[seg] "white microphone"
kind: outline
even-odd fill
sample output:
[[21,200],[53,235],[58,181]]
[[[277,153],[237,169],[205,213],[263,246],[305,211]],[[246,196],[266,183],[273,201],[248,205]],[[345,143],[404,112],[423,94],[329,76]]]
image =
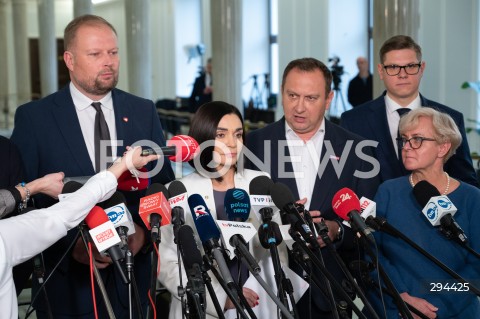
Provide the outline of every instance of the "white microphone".
[[222,239],[224,246],[228,251],[229,258],[232,259],[235,257],[235,247],[232,245],[231,240],[232,236],[237,235],[241,235],[247,244],[254,236],[257,232],[253,224],[245,222],[241,222],[220,220],[216,220],[217,225],[220,231]]
[[118,191],[114,193],[110,199],[102,203],[104,207],[109,207],[104,209],[108,217],[113,224],[116,229],[120,227],[125,227],[128,229],[127,236],[135,233],[136,232],[132,216],[125,204],[125,198],[123,194]]

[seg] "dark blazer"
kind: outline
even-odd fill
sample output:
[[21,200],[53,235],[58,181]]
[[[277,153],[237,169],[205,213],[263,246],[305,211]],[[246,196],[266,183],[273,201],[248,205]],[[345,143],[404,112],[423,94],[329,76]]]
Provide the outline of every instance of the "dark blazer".
[[[19,147],[23,160],[28,181],[53,172],[63,171],[66,177],[89,176],[96,174],[87,150],[68,85],[67,87],[38,101],[33,101],[19,107],[15,115],[15,125],[11,140]],[[117,154],[123,154],[125,147],[139,140],[150,140],[161,146],[165,145],[162,128],[153,102],[114,88],[112,95],[118,141],[123,139],[123,146],[118,147]],[[46,286],[49,299],[54,314],[75,315],[92,315],[93,307],[91,295],[88,267],[75,261],[70,253],[61,262]],[[128,304],[128,288],[120,281],[112,266],[100,271],[104,279],[108,295],[118,318],[126,315],[125,308]],[[73,229],[62,239],[44,252],[46,275],[53,269],[74,239],[78,230]],[[142,301],[146,302],[146,292],[149,286],[150,267],[149,254],[140,253],[135,256],[135,276]],[[143,226],[138,215],[138,200],[145,192],[129,192],[126,196],[128,206],[137,224]],[[151,182],[167,183],[175,178],[168,159],[160,173],[153,178]],[[108,317],[103,308],[104,304],[98,291],[97,296],[97,305],[100,305],[100,317]],[[40,196],[37,200],[37,206],[44,207],[51,205],[52,201]],[[45,312],[45,301],[41,296],[35,304],[35,308]]]
[[365,82],[358,74],[349,82],[347,97],[350,104],[355,107],[373,99],[373,77],[370,73]]
[[[381,166],[381,182],[404,175],[404,170],[397,157],[388,126],[385,101],[384,97],[386,93],[385,91],[383,95],[372,101],[357,107],[342,114],[340,125],[346,129],[367,139],[371,140],[378,141],[379,145],[376,149],[376,154]],[[441,104],[427,99],[421,95],[421,106],[426,106],[448,114],[453,118],[459,129],[462,136],[462,143],[451,158],[445,164],[444,169],[451,176],[460,180],[478,187],[479,186],[473,166],[465,131],[463,116],[460,112]]]
[[[364,156],[371,156],[360,158],[356,155],[355,148],[363,139],[326,120],[325,121],[325,135],[320,162],[328,161],[321,177],[317,176],[309,210],[320,210],[324,218],[331,220],[339,219],[332,208],[332,200],[337,191],[344,187],[352,189],[359,197],[363,196],[372,199],[380,183],[377,175],[370,178],[359,178],[354,176],[355,171],[368,172],[372,170],[373,152],[370,147],[363,147]],[[278,176],[280,171],[293,172],[292,164],[288,160],[284,163],[280,155],[290,156],[288,148],[278,143],[286,140],[285,119],[282,119],[264,128],[252,131],[247,135],[246,146],[265,165],[260,165],[257,160],[252,160],[250,154],[246,156],[246,167],[262,170],[270,174],[273,181],[285,184],[289,187],[295,198],[299,198],[296,182],[294,178]],[[340,283],[344,277],[334,258],[327,249],[322,249],[322,254],[327,268]],[[344,239],[338,249],[346,261],[351,260],[354,249],[353,233],[346,230]],[[328,312],[329,306],[316,286],[313,286],[312,297],[315,308]],[[325,143],[329,141],[336,157],[342,161],[346,155],[345,164],[338,177],[332,162],[331,153],[326,155],[326,148]],[[308,305],[307,297],[309,292],[307,291],[299,304],[299,310],[303,318],[308,317],[308,310],[303,307]],[[290,260],[291,266],[299,273],[299,269]],[[350,142],[352,146],[347,154],[347,146]],[[316,317],[312,313],[312,318]]]

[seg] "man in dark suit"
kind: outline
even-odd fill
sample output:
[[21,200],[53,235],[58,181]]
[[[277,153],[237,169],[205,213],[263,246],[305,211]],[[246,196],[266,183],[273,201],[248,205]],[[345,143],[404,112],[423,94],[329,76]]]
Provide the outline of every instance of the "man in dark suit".
[[359,72],[349,83],[347,96],[350,104],[355,107],[368,101],[372,100],[373,96],[373,77],[369,70],[368,60],[364,57],[357,57],[357,65]]
[[212,94],[213,90],[212,83],[212,58],[208,58],[205,68],[195,80],[190,98],[189,99],[189,111],[194,114],[200,106],[208,102],[212,101]]
[[376,150],[381,167],[380,173],[382,182],[386,180],[405,175],[408,173],[404,168],[396,141],[400,117],[403,110],[409,110],[421,107],[431,107],[448,114],[454,119],[462,135],[462,143],[452,157],[445,163],[445,171],[453,177],[478,187],[478,183],[473,166],[465,130],[463,116],[460,112],[441,104],[427,99],[419,93],[419,86],[425,67],[420,46],[409,36],[398,35],[387,40],[380,49],[380,62],[377,67],[380,78],[384,83],[386,90],[381,96],[374,100],[366,103],[342,114],[341,119],[341,126],[350,131],[371,140],[378,141],[379,145]]
[[[372,198],[378,186],[378,163],[372,155],[372,144],[332,123],[324,118],[325,112],[329,107],[334,95],[331,89],[332,76],[327,66],[313,58],[304,58],[290,62],[284,71],[281,87],[284,115],[282,119],[262,129],[253,131],[247,135],[246,147],[254,154],[246,153],[246,166],[268,172],[274,182],[285,183],[314,218],[314,222],[319,223],[322,217],[329,228],[329,237],[336,243],[338,251],[347,262],[354,253],[354,242],[352,232],[342,225],[332,208],[332,200],[337,191],[344,187],[352,189],[357,195]],[[296,305],[301,318],[333,318],[332,309],[327,297],[314,285],[308,290]],[[327,270],[341,283],[345,278],[340,268],[327,248],[322,248],[322,254]],[[290,259],[291,266],[298,274],[303,275],[303,271]],[[318,269],[314,269],[316,276],[322,276]],[[322,240],[318,238],[320,245],[324,245]]]
[[[90,176],[107,167],[108,160],[104,155],[112,152],[111,157],[122,156],[126,146],[147,140],[161,146],[165,145],[161,126],[153,102],[130,94],[115,88],[118,81],[119,62],[117,36],[114,27],[100,16],[86,15],[73,19],[65,29],[64,40],[65,45],[64,60],[69,70],[71,82],[67,87],[40,100],[31,102],[19,107],[15,115],[15,126],[11,139],[20,149],[28,181],[52,172],[63,171],[67,177]],[[71,230],[68,235],[44,252],[45,272],[49,276],[55,266],[59,265],[46,285],[46,293],[54,318],[94,318],[89,274],[88,257],[82,241],[76,237],[76,230]],[[145,228],[138,214],[138,203],[145,191],[125,192],[127,204],[135,222],[135,234],[128,236],[129,247],[135,256],[134,265],[134,275],[144,310],[147,304],[147,294],[150,284],[150,257],[147,250],[148,240]],[[118,273],[111,264],[110,258],[101,256],[97,250],[94,254],[94,261],[102,276],[110,302],[117,318],[128,318],[128,287],[121,280]],[[175,178],[169,161],[158,160],[161,171],[152,178],[152,182],[167,183]],[[38,318],[48,318],[48,304],[41,295],[34,303]],[[99,292],[96,293],[100,319],[109,317]],[[39,197],[36,202],[39,207],[47,207],[53,203]],[[101,145],[101,140],[113,143],[111,149]],[[38,289],[38,282],[34,279],[34,294]],[[147,166],[150,171],[154,166]]]

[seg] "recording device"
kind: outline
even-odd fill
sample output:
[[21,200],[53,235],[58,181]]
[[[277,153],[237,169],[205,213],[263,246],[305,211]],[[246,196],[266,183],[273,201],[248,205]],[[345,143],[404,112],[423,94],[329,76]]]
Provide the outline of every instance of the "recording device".
[[419,182],[414,186],[413,191],[415,198],[422,208],[423,206],[422,213],[433,226],[439,226],[442,233],[449,239],[453,239],[461,244],[467,244],[467,237],[463,230],[453,217],[457,211],[457,209],[447,196],[441,195],[435,186],[424,180]]
[[[142,190],[146,189],[149,185],[149,180],[146,178],[138,178],[131,173],[131,172],[127,170],[118,178],[117,183],[118,183],[117,190],[128,191],[135,191]],[[92,176],[77,176],[75,177],[66,177],[62,180],[66,184],[72,182],[76,182],[81,184],[85,184]],[[137,171],[143,172],[147,172],[146,168],[141,168]],[[60,197],[59,195],[59,199],[62,200],[64,196]]]
[[206,305],[206,300],[205,283],[202,274],[202,265],[203,263],[201,254],[195,240],[193,231],[191,227],[187,225],[184,225],[179,228],[178,235],[178,246],[181,253],[185,270],[188,280],[186,288],[187,298],[189,306],[189,313],[195,311],[196,317],[195,315],[191,318],[204,318],[204,314]]
[[168,188],[168,193],[170,194],[169,203],[172,208],[171,213],[171,221],[173,225],[174,237],[174,242],[177,243],[177,236],[180,226],[185,224],[185,211],[188,207],[188,196],[186,188],[184,184],[177,180],[173,180],[170,184]]
[[360,215],[360,202],[357,196],[351,189],[347,188],[343,188],[334,195],[332,202],[332,207],[335,213],[344,220],[346,220],[359,232],[364,236],[371,242],[374,243],[374,238],[370,229],[366,225],[364,221]]
[[107,215],[110,220],[121,236],[124,231],[126,236],[131,235],[135,233],[135,228],[132,216],[125,204],[126,200],[124,195],[117,191],[107,200],[99,204],[99,206],[103,207]]
[[145,197],[141,197],[139,205],[139,214],[141,218],[148,230],[151,230],[151,236],[152,242],[160,242],[160,226],[170,224],[171,216],[171,209],[168,200],[168,191],[164,185],[156,183],[153,183],[148,189]]
[[341,59],[337,56],[332,56],[334,57],[327,59],[329,60],[327,61],[332,63],[330,69],[332,74],[334,87],[334,90],[340,90],[339,86],[342,80],[341,77],[344,73],[344,67],[339,64]]
[[218,268],[225,283],[235,297],[238,297],[236,286],[226,262],[224,258],[222,249],[219,244],[220,232],[215,223],[206,204],[201,195],[197,194],[193,194],[188,197],[188,202],[192,216],[194,222],[197,230],[197,232],[207,254],[211,254],[217,263]]
[[178,135],[173,137],[167,142],[167,146],[153,149],[146,149],[142,150],[142,156],[145,156],[157,154],[164,156],[168,156],[170,161],[181,162],[187,162],[191,160],[198,154],[199,150],[199,146],[196,140],[189,136],[185,135]]
[[90,229],[89,231],[91,238],[95,245],[98,251],[102,254],[108,253],[118,271],[119,271],[125,284],[130,283],[126,276],[121,262],[124,258],[124,254],[119,246],[121,240],[113,224],[109,219],[104,210],[98,206],[94,206],[88,215],[86,216],[85,221]]

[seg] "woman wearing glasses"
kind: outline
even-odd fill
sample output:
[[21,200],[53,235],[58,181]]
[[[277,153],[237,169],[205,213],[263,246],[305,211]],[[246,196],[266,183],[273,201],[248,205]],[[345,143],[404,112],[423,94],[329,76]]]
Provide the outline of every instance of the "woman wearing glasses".
[[[474,219],[474,214],[480,212],[480,190],[470,185],[452,178],[444,170],[444,164],[454,153],[457,147],[461,144],[462,138],[453,119],[448,115],[426,107],[422,107],[414,110],[403,116],[399,123],[400,143],[404,167],[411,172],[409,175],[386,181],[380,187],[375,198],[377,205],[377,217],[383,217],[394,227],[473,285],[479,286],[480,272],[480,260],[452,240],[447,239],[440,231],[429,222],[422,212],[423,206],[417,202],[413,189],[419,181],[427,181],[435,187],[439,193],[448,197],[457,209],[454,219],[464,231],[470,245],[476,252],[480,251],[480,223]],[[404,301],[413,306],[429,318],[480,318],[480,303],[478,298],[470,291],[469,287],[459,283],[432,262],[401,240],[377,231],[375,235],[379,250],[379,261],[384,267]],[[386,309],[386,318],[399,318],[399,311],[389,297],[385,297]],[[377,299],[378,313],[383,314],[383,309]]]

